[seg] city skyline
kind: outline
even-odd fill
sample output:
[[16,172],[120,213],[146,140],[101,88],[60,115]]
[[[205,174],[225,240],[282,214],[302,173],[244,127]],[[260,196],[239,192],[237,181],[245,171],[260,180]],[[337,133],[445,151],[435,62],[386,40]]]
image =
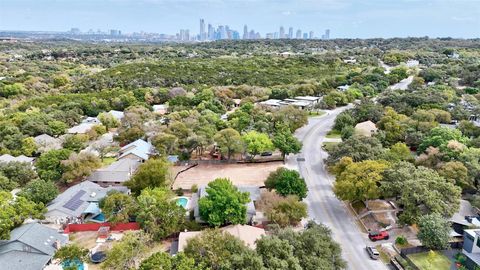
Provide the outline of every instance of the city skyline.
[[232,0],[100,0],[75,1],[71,0],[3,0],[0,21],[0,30],[61,31],[72,28],[79,28],[86,32],[90,29],[120,29],[125,33],[141,32],[156,33],[175,33],[181,29],[198,29],[198,22],[196,18],[201,17],[213,25],[227,25],[243,34],[242,28],[244,24],[255,26],[256,31],[265,34],[282,25],[286,34],[290,34],[288,26],[321,33],[326,29],[334,29],[333,38],[405,37],[409,36],[452,37],[480,37],[480,0],[459,0],[455,1],[439,0],[404,0],[392,1],[370,0],[361,1],[349,0],[248,0],[244,1]]

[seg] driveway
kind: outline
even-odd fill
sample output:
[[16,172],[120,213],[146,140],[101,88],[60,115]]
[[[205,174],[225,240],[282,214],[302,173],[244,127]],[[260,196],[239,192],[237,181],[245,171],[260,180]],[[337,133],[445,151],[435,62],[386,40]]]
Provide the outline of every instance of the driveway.
[[366,233],[362,233],[356,224],[353,216],[347,209],[346,205],[335,197],[332,188],[334,178],[327,172],[323,159],[327,157],[327,153],[320,148],[327,133],[332,127],[336,116],[345,109],[345,107],[329,111],[322,116],[309,119],[309,123],[305,126],[297,131],[295,135],[303,142],[303,148],[301,153],[289,156],[286,165],[288,168],[298,169],[305,180],[309,189],[309,193],[305,201],[308,205],[309,213],[310,218],[320,223],[327,225],[332,231],[334,239],[341,245],[343,258],[348,262],[348,269],[355,270],[379,270],[388,269],[381,261],[374,261],[369,258],[365,250],[365,245],[375,245],[369,241]]

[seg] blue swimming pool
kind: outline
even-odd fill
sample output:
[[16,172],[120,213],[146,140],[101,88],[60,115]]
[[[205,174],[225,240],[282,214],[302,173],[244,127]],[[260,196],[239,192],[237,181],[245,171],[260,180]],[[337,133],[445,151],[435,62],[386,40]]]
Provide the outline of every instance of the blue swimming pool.
[[79,260],[75,260],[71,261],[67,260],[62,263],[62,268],[65,269],[70,269],[75,266],[77,270],[84,270],[84,263]]
[[92,219],[102,222],[105,222],[105,217],[103,213],[101,213],[99,214]]
[[188,198],[184,197],[179,197],[178,199],[177,197],[176,204],[178,205],[184,207],[182,208],[187,208],[188,200]]

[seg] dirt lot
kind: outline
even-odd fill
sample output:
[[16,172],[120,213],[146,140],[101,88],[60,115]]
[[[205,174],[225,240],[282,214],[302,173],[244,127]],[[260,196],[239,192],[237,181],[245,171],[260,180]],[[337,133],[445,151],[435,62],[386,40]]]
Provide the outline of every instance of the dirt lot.
[[268,162],[270,163],[250,164],[232,164],[210,165],[199,165],[182,173],[180,173],[173,186],[174,189],[180,188],[185,189],[190,189],[193,184],[197,184],[198,186],[205,185],[217,178],[228,178],[236,185],[243,185],[264,186],[264,180],[268,177],[269,173],[284,165],[282,162]]

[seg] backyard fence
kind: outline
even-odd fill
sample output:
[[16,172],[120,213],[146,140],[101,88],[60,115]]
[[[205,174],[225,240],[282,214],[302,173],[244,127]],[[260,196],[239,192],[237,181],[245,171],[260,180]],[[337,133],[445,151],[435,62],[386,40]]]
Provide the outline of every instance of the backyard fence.
[[[411,268],[415,270],[420,270],[413,262],[408,256],[408,255],[422,253],[428,252],[432,249],[422,246],[416,246],[418,247],[403,248],[400,252],[401,258],[405,259],[408,263]],[[457,241],[455,242],[451,242],[449,243],[450,249],[459,249],[463,248],[463,241]]]
[[140,228],[139,224],[135,222],[132,222],[128,223],[122,223],[116,224],[114,227],[110,226],[110,223],[97,223],[75,224],[67,224],[64,230],[64,233],[68,234],[70,233],[77,232],[94,231],[98,231],[100,227],[110,227],[111,232],[112,231],[120,231],[135,230],[139,230]]

